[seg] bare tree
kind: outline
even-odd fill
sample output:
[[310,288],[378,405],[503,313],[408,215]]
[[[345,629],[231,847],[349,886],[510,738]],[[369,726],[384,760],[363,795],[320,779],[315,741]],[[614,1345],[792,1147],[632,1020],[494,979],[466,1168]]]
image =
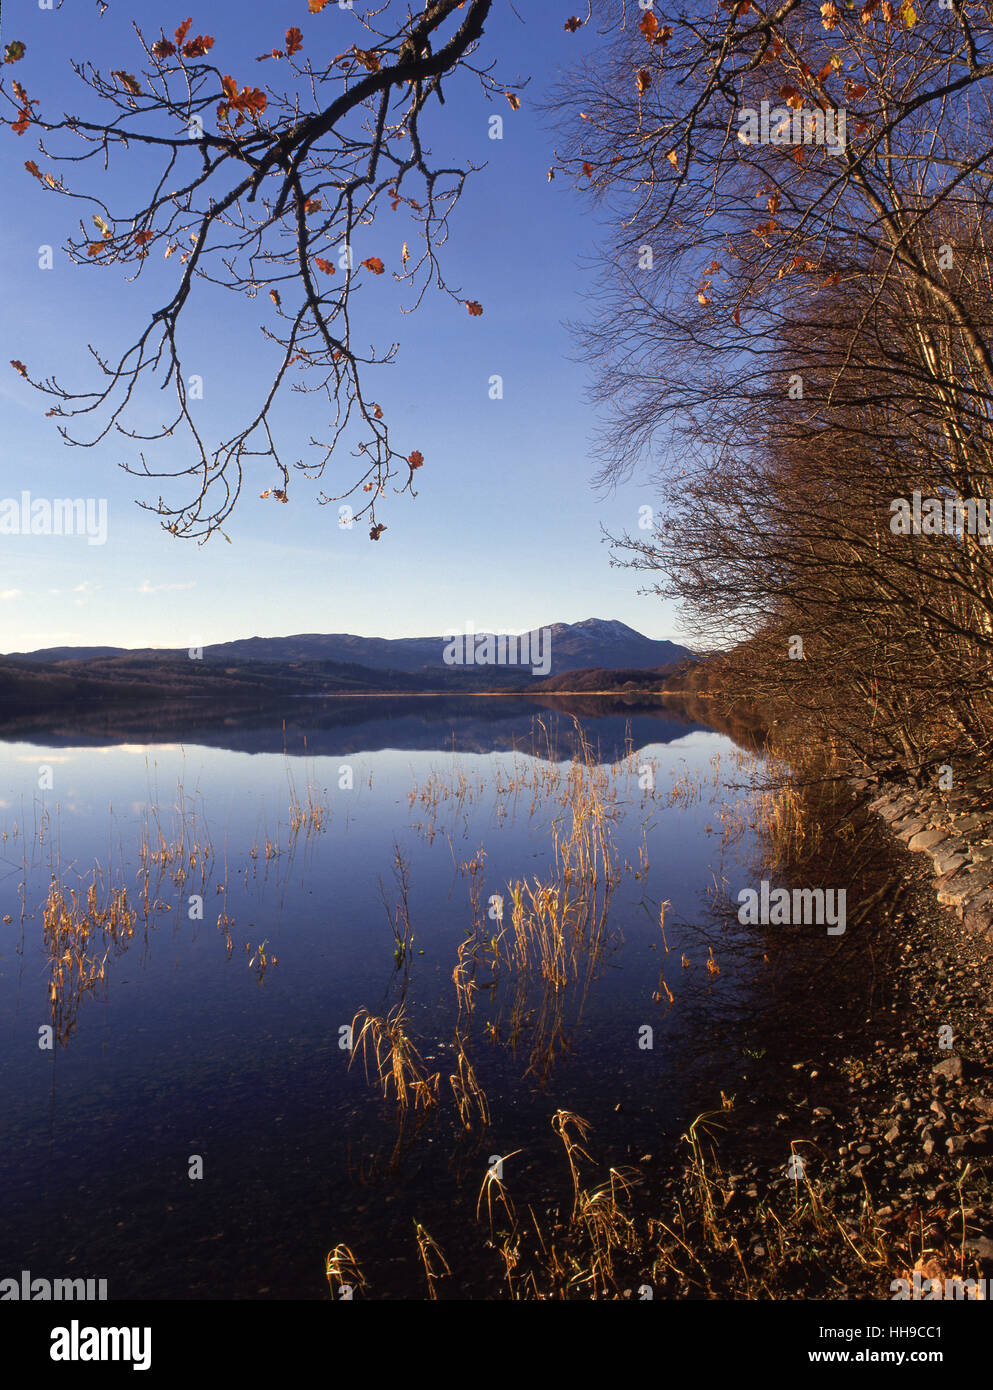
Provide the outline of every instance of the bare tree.
[[[618,477],[654,448],[656,463],[677,464],[687,443],[709,436],[713,402],[767,390],[772,369],[778,391],[792,369],[780,349],[784,326],[817,328],[820,289],[843,282],[870,310],[876,296],[895,280],[927,320],[939,317],[968,349],[968,377],[957,376],[958,393],[976,391],[987,410],[993,388],[989,314],[979,302],[967,307],[957,291],[958,267],[940,264],[936,223],[972,225],[969,207],[988,205],[993,164],[993,5],[986,0],[915,15],[912,5],[869,0],[851,9],[799,0],[764,7],[753,0],[716,0],[710,13],[695,6],[669,12],[666,23],[625,6],[610,6],[603,53],[561,83],[549,106],[561,123],[565,140],[560,163],[608,216],[612,230],[591,322],[580,326],[609,420],[603,441],[604,478]],[[806,121],[846,116],[844,145],[794,143],[781,114]],[[765,140],[752,140],[743,113],[760,110],[764,100],[775,118]]]
[[[180,496],[139,503],[159,514],[170,533],[204,540],[220,528],[236,504],[253,460],[269,460],[272,484],[260,495],[287,502],[292,466],[317,479],[349,441],[360,463],[341,473],[322,503],[355,496],[354,513],[368,518],[372,540],[386,528],[376,520],[376,505],[391,480],[410,491],[422,453],[395,449],[383,410],[369,397],[366,368],[393,361],[398,345],[363,347],[355,297],[366,277],[388,273],[380,255],[353,264],[352,245],[386,203],[413,227],[393,277],[412,295],[409,313],[433,284],[478,317],[483,306],[447,286],[438,257],[471,166],[447,167],[425,147],[421,128],[429,101],[444,105],[443,83],[469,73],[489,96],[504,90],[474,57],[494,0],[425,0],[416,12],[388,1],[363,19],[369,43],[330,57],[308,58],[300,28],[287,27],[283,44],[260,57],[293,79],[289,92],[241,84],[213,63],[214,38],[190,33],[189,20],[168,37],[150,38],[134,24],[143,66],[137,75],[119,69],[103,75],[88,61],[72,66],[95,100],[95,119],[69,114],[51,119],[20,82],[0,82],[0,93],[15,112],[9,124],[17,136],[38,134],[40,155],[24,166],[52,194],[82,203],[87,214],[67,248],[77,264],[134,268],[129,281],[147,275],[150,257],[161,255],[175,270],[167,299],[119,356],[89,348],[100,377],[94,390],[69,389],[53,378],[34,378],[19,360],[14,368],[56,401],[50,412],[67,444],[91,447],[114,432],[145,444],[181,435],[190,459],[176,468],[150,462],[146,448],[124,468],[143,477],[185,479]],[[265,302],[262,332],[275,351],[272,379],[243,422],[217,444],[205,439],[188,395],[181,332],[184,311],[205,283]],[[275,438],[273,407],[285,388],[322,396],[331,410],[327,433],[309,438],[315,457],[289,465]],[[142,434],[129,422],[149,379],[175,392],[175,415],[159,430]],[[130,199],[79,185],[94,161],[102,174],[124,158]],[[24,57],[23,45],[8,46],[8,63]],[[310,0],[311,12],[320,12],[329,0]]]
[[[648,460],[663,497],[656,531],[620,539],[621,561],[653,574],[659,594],[680,600],[698,631],[719,647],[738,640],[737,660],[724,666],[737,692],[779,702],[868,757],[883,753],[918,769],[941,747],[982,748],[993,730],[993,558],[981,535],[894,535],[890,502],[917,489],[934,497],[983,498],[993,492],[993,264],[989,236],[993,221],[993,10],[987,0],[917,14],[911,1],[840,5],[726,0],[711,10],[619,15],[601,53],[564,83],[551,104],[566,132],[562,162],[611,222],[592,323],[579,326],[608,422],[602,442],[603,480],[610,483]],[[802,658],[790,660],[790,638],[803,637]]]

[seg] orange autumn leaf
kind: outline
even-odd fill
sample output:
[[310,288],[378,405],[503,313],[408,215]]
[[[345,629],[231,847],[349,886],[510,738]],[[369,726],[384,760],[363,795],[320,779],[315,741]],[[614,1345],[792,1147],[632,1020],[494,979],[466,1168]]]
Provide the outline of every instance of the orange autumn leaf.
[[305,203],[305,212],[309,214],[319,211],[322,206],[322,201],[318,198],[310,198]]
[[732,319],[736,326],[740,327],[741,312],[739,308],[735,308],[732,314]]
[[252,115],[259,114],[266,109],[267,95],[258,88],[251,89],[246,86],[239,93],[235,79],[228,74],[221,78],[222,91],[227,101],[220,104],[217,109],[218,121],[227,119],[229,108],[238,112],[236,126],[242,124],[245,110]]
[[647,41],[652,41],[658,28],[658,21],[654,14],[649,12],[644,15],[639,25],[640,31]]
[[420,468],[424,461],[422,453],[417,450],[413,450],[409,456],[407,461],[412,470]]
[[53,175],[49,172],[44,175],[44,181],[46,185],[53,189],[57,189],[58,185]]
[[648,70],[643,68],[637,72],[637,85],[639,94],[643,94],[651,86],[651,76]]
[[667,156],[668,161],[675,167],[678,167],[679,162],[677,153],[674,151],[670,151]]
[[285,37],[287,56],[293,56],[302,49],[303,41],[303,37],[302,33],[298,27],[294,26],[287,29]]
[[892,23],[894,19],[895,10],[889,0],[883,0],[882,7],[882,15],[885,22]]
[[97,243],[91,243],[87,245],[87,255],[90,257],[94,257],[100,254],[104,245],[102,241]]
[[478,302],[473,300],[471,301],[466,301],[466,306],[470,316],[481,316],[483,312],[483,306]]
[[520,98],[513,93],[507,92],[505,94],[512,109],[516,111],[520,108]]
[[174,56],[177,51],[176,46],[163,38],[155,42],[151,47],[151,52],[152,56],[158,59]]
[[320,271],[326,274],[332,275],[336,273],[336,269],[332,262],[324,258],[315,256],[314,263]]
[[378,404],[374,404],[370,407],[373,411],[374,416],[377,420],[383,418],[383,410]]
[[270,298],[277,308],[281,308],[281,299],[278,290],[272,288],[269,293]]
[[187,57],[192,57],[205,56],[214,43],[214,37],[199,35],[192,40],[186,43],[183,47],[183,54]]
[[585,161],[582,166],[582,173],[587,177],[592,177],[593,173],[593,165],[589,161]]
[[177,46],[181,46],[185,40],[190,28],[192,25],[192,17],[190,17],[174,31]]
[[822,24],[824,29],[829,31],[835,28],[841,16],[841,13],[837,5],[831,0],[827,0],[827,3],[820,5],[820,11],[822,18]]
[[41,180],[42,176],[39,168],[34,161],[29,160],[25,162],[24,167],[37,179]]
[[387,528],[384,524],[380,523],[370,528],[370,540],[378,541],[381,535]]
[[134,240],[139,245],[146,245],[153,237],[154,233],[150,230],[145,230],[143,231],[139,231],[134,234]]
[[308,6],[310,14],[316,14],[321,12],[329,2],[329,0],[309,0],[309,4]]
[[381,66],[381,61],[377,53],[372,50],[363,50],[356,47],[353,51],[356,59],[360,64],[370,72],[374,73],[379,71]]
[[565,23],[564,28],[566,32],[575,33],[579,28],[583,27],[584,21],[575,16],[569,18]]
[[142,90],[136,78],[132,75],[122,70],[115,70],[111,72],[111,76],[117,77],[125,88],[134,95],[142,95]]
[[374,274],[379,275],[383,274],[385,269],[384,264],[380,258],[376,257],[369,257],[362,261],[362,265]]
[[31,112],[26,106],[20,110],[17,120],[11,123],[11,129],[19,136],[23,134],[28,128],[31,117]]
[[9,364],[24,377],[27,378],[28,374],[27,368],[21,361],[12,359]]

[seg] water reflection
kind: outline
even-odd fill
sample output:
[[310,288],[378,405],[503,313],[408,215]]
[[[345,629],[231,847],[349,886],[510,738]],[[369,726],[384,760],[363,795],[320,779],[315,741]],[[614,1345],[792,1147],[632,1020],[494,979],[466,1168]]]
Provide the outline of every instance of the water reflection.
[[201,710],[193,700],[179,710],[135,710],[77,720],[39,718],[6,726],[0,732],[9,743],[20,737],[56,750],[67,746],[144,749],[149,743],[192,743],[239,752],[326,756],[383,750],[487,752],[534,748],[536,721],[542,723],[541,752],[554,758],[570,757],[575,745],[573,717],[583,717],[606,761],[622,758],[630,745],[666,744],[712,726],[701,715],[701,703],[677,698],[529,697],[495,695],[468,697],[323,697],[231,716]]
[[[324,1260],[337,1247],[394,1264],[415,1220],[437,1239],[472,1218],[487,1155],[521,1150],[534,1183],[555,1162],[549,1114],[576,1115],[597,1126],[600,1143],[623,1152],[651,1144],[660,1124],[676,1123],[693,1084],[691,1058],[705,1052],[751,985],[748,965],[711,972],[705,891],[751,850],[740,817],[724,836],[727,766],[740,760],[730,740],[668,710],[614,709],[574,721],[564,711],[478,699],[386,715],[378,700],[286,728],[269,720],[160,743],[73,740],[4,744],[5,923],[0,929],[0,1009],[7,1041],[7,1145],[0,1159],[0,1238],[10,1266],[60,1269],[84,1247],[114,1296],[326,1296]],[[204,1185],[188,1178],[189,1155],[202,1156]],[[50,767],[52,789],[38,790],[38,767]],[[49,1025],[55,1046],[40,1046],[39,1027]]]

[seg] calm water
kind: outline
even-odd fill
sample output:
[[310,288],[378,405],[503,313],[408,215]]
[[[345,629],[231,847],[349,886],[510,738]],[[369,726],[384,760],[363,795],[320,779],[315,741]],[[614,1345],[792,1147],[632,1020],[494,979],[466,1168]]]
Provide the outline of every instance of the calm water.
[[[375,701],[285,729],[264,721],[167,742],[104,743],[101,738],[2,743],[0,894],[0,1020],[3,1042],[4,1143],[0,1149],[0,1275],[107,1278],[110,1298],[326,1298],[325,1254],[342,1241],[359,1257],[374,1296],[425,1296],[412,1221],[424,1224],[467,1283],[496,1268],[474,1208],[489,1156],[521,1149],[504,1174],[517,1203],[547,1212],[565,1199],[569,1180],[549,1119],[562,1106],[593,1122],[590,1152],[605,1164],[636,1160],[685,1122],[708,1064],[729,1045],[727,1024],[747,1002],[754,972],[750,952],[711,911],[714,882],[736,888],[754,879],[752,835],[722,836],[721,811],[741,804],[750,767],[725,736],[667,718],[616,712],[580,721],[609,775],[618,878],[609,903],[609,946],[581,977],[556,995],[535,981],[521,993],[508,972],[479,994],[469,1027],[469,1052],[490,1106],[490,1128],[460,1128],[448,1080],[457,1002],[452,977],[458,946],[473,929],[473,893],[493,933],[488,904],[512,882],[550,874],[553,827],[568,831],[562,800],[574,737],[569,720],[522,703],[460,702],[458,710],[411,701],[392,720]],[[107,959],[104,980],[77,1000],[60,998],[61,1045],[39,1048],[39,1029],[51,1023],[51,969],[41,916],[52,879],[85,892],[98,867],[98,903],[122,883],[139,912],[134,936]],[[405,991],[409,1028],[430,1069],[440,1071],[439,1107],[403,1123],[338,1040],[359,1009],[386,1015]],[[140,845],[174,841],[211,848],[177,883],[178,860],[150,864],[146,923]],[[390,920],[401,900],[398,853],[414,940],[407,971],[397,971]],[[290,809],[310,796],[325,822],[292,830]],[[654,999],[662,966],[675,1002]],[[653,1048],[638,1047],[643,1026],[653,1028]],[[191,1155],[201,1157],[203,1178],[190,1179]],[[722,969],[705,970],[711,945]],[[658,925],[664,899],[667,954]],[[260,943],[271,962],[260,974]]]

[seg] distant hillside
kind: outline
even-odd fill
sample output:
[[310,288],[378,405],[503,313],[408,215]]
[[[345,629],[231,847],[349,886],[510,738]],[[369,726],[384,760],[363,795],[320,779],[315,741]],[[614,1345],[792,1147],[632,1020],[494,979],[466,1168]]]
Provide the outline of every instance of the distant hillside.
[[261,711],[298,702],[348,695],[469,695],[480,692],[663,690],[671,674],[691,664],[686,649],[675,643],[650,639],[619,622],[590,619],[578,624],[553,624],[533,655],[550,657],[551,678],[532,673],[532,664],[445,664],[443,638],[385,639],[316,634],[242,640],[205,647],[201,659],[191,658],[187,650],[61,647],[0,658],[0,720],[8,725],[41,714],[63,716],[89,712],[119,721],[125,710],[155,707],[161,719],[184,719],[192,709],[208,716]]
[[645,668],[599,668],[570,670],[536,683],[531,689],[544,693],[565,692],[640,692],[695,691],[708,688],[707,662],[702,659],[691,657],[673,661],[665,665]]
[[[284,637],[240,639],[205,647],[202,666],[256,664],[288,666],[299,663],[359,667],[374,671],[432,676],[432,688],[440,676],[463,676],[463,682],[486,686],[531,683],[531,666],[451,667],[443,662],[444,636],[390,639],[341,634],[300,634]],[[617,620],[588,619],[575,624],[551,624],[544,639],[551,662],[551,677],[576,669],[659,668],[687,658],[691,653],[675,642],[648,638]],[[114,647],[62,648],[12,655],[17,661],[58,665],[98,663],[104,670],[140,660],[143,665],[158,660],[189,660],[184,651],[148,650],[137,652]]]
[[536,683],[532,689],[542,692],[607,692],[631,690],[656,692],[665,688],[665,683],[674,668],[668,667],[606,669],[597,667],[590,669],[575,669]]
[[84,661],[110,656],[126,654],[128,649],[119,647],[107,646],[83,647],[70,647],[64,646],[37,650],[29,653],[10,653],[8,659],[36,663],[54,663],[67,660]]

